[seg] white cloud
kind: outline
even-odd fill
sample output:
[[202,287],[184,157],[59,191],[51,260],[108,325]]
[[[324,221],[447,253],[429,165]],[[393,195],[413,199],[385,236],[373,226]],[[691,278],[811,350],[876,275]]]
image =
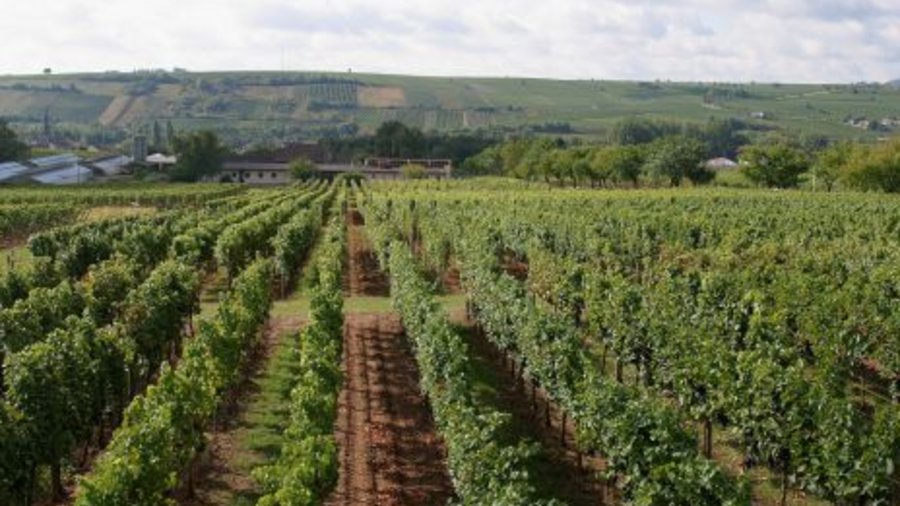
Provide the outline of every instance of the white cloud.
[[48,66],[60,71],[185,67],[194,70],[231,69],[280,69],[313,70],[344,70],[443,75],[516,75],[573,78],[618,78],[699,80],[838,81],[884,80],[900,76],[900,1],[887,0],[685,0],[677,3],[661,0],[483,0],[466,3],[448,0],[381,0],[377,2],[334,0],[328,2],[209,0],[105,0],[6,0],[0,30],[4,34],[0,56],[0,73],[34,72]]

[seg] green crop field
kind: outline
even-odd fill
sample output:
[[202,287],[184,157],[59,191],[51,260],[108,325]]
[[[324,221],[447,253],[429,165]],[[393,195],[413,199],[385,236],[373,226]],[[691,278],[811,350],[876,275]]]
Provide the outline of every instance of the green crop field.
[[834,138],[875,138],[889,134],[890,125],[877,132],[847,124],[850,119],[879,122],[900,118],[900,90],[890,85],[741,84],[529,79],[515,78],[465,78],[336,73],[223,72],[181,73],[120,73],[32,76],[0,76],[0,115],[19,125],[39,124],[46,110],[56,123],[126,129],[155,120],[170,120],[177,126],[190,127],[201,121],[221,126],[221,120],[240,121],[230,139],[245,139],[274,121],[285,123],[308,137],[348,125],[356,125],[364,132],[370,132],[386,119],[397,119],[427,130],[452,131],[481,128],[537,126],[549,123],[568,123],[575,133],[590,136],[600,135],[622,118],[636,116],[685,122],[703,122],[710,118],[739,118],[757,126],[825,135]]

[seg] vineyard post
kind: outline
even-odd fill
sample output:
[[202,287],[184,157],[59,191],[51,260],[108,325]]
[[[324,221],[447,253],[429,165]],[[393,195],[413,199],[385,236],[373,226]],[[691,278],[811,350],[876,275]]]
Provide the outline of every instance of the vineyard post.
[[562,409],[561,434],[561,446],[565,449],[567,444],[566,441],[566,434],[567,412],[565,409]]
[[703,433],[704,431],[703,444],[704,455],[708,460],[712,455],[713,429],[712,422],[710,417],[705,417],[703,424]]
[[547,429],[552,428],[551,414],[550,399],[548,394],[545,399],[545,411],[546,425]]

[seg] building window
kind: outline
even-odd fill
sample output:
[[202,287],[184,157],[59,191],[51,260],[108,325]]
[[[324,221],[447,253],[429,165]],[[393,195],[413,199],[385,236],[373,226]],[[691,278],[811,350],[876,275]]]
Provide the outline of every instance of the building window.
[[257,175],[259,179],[261,179],[265,176],[263,176],[263,172],[258,172]]
[[277,177],[277,173],[276,172],[272,172],[271,174],[271,178],[274,179],[278,178]]

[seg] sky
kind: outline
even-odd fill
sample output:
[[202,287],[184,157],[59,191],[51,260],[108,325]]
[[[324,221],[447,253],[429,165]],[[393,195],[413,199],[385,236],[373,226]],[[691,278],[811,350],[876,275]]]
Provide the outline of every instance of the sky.
[[518,76],[575,79],[667,79],[683,81],[834,82],[883,81],[900,78],[900,0],[476,0],[304,0],[4,0],[0,25],[0,74],[36,73],[47,66],[57,72],[185,68],[189,70],[319,70],[453,76]]

